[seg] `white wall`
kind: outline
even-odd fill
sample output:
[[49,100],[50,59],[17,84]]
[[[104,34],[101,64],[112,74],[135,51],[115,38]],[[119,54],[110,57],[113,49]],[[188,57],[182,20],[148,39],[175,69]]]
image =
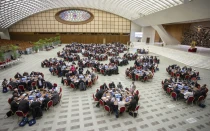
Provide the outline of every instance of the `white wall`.
[[[142,32],[142,27],[132,22],[131,21],[131,26],[130,39],[131,42],[136,42],[140,39],[138,38],[135,38],[135,32]],[[140,40],[140,41],[141,41],[142,40]]]
[[155,29],[153,27],[149,26],[147,27],[143,27],[142,30],[143,34],[142,41],[140,41],[146,43],[146,40],[149,36],[150,40],[150,43],[153,44],[154,44],[155,34]]
[[147,16],[142,17],[133,21],[138,25],[145,26],[160,25],[168,23],[174,23],[190,21],[201,20],[206,21],[210,19],[210,10],[209,6],[210,4],[210,0],[193,0],[190,2],[185,2],[184,4],[180,5],[170,8],[152,14]]
[[9,29],[4,29],[6,30],[2,30],[0,33],[0,38],[2,39],[6,39],[10,40],[10,36],[8,30]]

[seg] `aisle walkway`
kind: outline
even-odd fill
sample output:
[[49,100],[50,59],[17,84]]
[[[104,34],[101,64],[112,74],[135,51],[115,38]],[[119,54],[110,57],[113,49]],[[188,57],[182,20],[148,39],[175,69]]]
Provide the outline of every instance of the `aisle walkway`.
[[[13,77],[16,72],[22,73],[25,71],[29,72],[33,70],[43,72],[46,80],[57,83],[58,85],[63,87],[63,93],[62,104],[55,107],[53,111],[51,108],[48,112],[43,112],[43,117],[37,120],[37,122],[34,126],[30,127],[27,125],[24,127],[18,127],[17,118],[9,118],[5,119],[3,118],[5,114],[9,109],[9,105],[6,100],[11,96],[11,92],[5,93],[7,94],[0,93],[0,131],[71,131],[123,131],[198,131],[209,131],[210,125],[210,113],[209,109],[210,105],[209,95],[206,101],[207,107],[206,109],[202,109],[197,106],[186,105],[183,101],[174,101],[161,90],[161,81],[169,76],[164,69],[170,64],[176,63],[182,66],[184,65],[180,63],[162,56],[159,56],[160,62],[159,69],[161,70],[155,73],[154,79],[150,82],[143,83],[138,81],[136,84],[141,96],[139,114],[137,118],[133,118],[127,113],[125,113],[117,119],[116,119],[114,115],[108,116],[102,108],[96,108],[91,96],[101,84],[105,82],[108,83],[112,81],[116,82],[116,83],[121,81],[124,87],[127,87],[133,82],[125,77],[125,69],[133,65],[133,61],[129,62],[128,66],[119,67],[119,75],[105,76],[99,75],[99,81],[92,88],[82,92],[78,90],[74,91],[68,87],[60,85],[60,78],[51,75],[47,68],[41,68],[40,62],[51,57],[56,57],[56,52],[62,49],[62,46],[48,52],[44,51],[31,55],[24,56],[25,62],[11,68],[0,73],[0,79]],[[206,83],[209,88],[210,82],[210,71],[202,69],[196,68],[200,73],[202,80],[198,81],[202,84]],[[195,123],[191,124],[186,120],[193,118]],[[134,52],[134,49],[129,50]]]
[[201,68],[206,69],[210,69],[210,56],[206,56],[198,54],[191,53],[186,51],[176,50],[178,49],[167,48],[159,46],[149,45],[148,43],[148,45],[141,43],[136,43],[138,42],[134,43],[134,48],[142,48],[149,49],[149,51],[155,53],[159,55],[161,55],[173,60],[180,62],[189,66]]

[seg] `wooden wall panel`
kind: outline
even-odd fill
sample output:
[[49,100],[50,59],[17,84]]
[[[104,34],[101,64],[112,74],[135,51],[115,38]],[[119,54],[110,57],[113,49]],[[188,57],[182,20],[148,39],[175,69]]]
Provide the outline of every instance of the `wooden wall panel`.
[[[115,35],[107,34],[60,34],[62,43],[70,43],[74,42],[83,43],[103,43],[103,39],[105,38],[106,39],[106,43],[116,42],[120,42],[125,44],[129,41],[130,37],[129,35],[125,35],[119,34],[120,35],[114,34]],[[48,38],[57,36],[55,35],[57,34],[41,34],[23,33],[18,33],[10,32],[11,41],[12,40],[17,40],[30,41],[34,42],[39,40],[40,39]]]
[[155,31],[155,42],[161,42],[162,41],[157,31]]
[[191,23],[185,23],[187,24],[183,23],[185,24],[179,24],[167,25],[163,25],[163,26],[168,33],[180,42],[182,41],[182,34],[185,29],[189,29],[191,25]]

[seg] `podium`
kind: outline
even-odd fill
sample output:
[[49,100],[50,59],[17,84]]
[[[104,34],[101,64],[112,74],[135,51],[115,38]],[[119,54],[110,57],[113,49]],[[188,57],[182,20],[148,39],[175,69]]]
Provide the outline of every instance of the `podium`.
[[197,50],[197,48],[190,48],[189,47],[188,52],[196,52]]

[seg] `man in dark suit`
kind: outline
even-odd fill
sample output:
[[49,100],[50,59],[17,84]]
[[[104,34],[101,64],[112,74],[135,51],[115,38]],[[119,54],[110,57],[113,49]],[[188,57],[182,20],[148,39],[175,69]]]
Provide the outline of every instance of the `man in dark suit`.
[[116,87],[114,83],[115,82],[113,82],[109,84],[109,88],[115,88]]
[[57,104],[58,104],[59,100],[59,95],[57,91],[53,91],[52,94],[51,100],[53,101],[53,106]]
[[112,112],[114,107],[114,102],[113,102],[109,99],[106,103],[107,107],[108,105],[110,109]]
[[[104,91],[105,90],[101,89],[96,93],[95,97],[99,100],[100,100],[102,98]],[[99,103],[100,104],[98,100],[98,102],[96,106],[97,107],[99,107]]]
[[43,88],[44,84],[44,80],[40,78],[38,78],[37,83],[37,85],[39,89],[42,88]]
[[52,83],[48,81],[44,81],[44,88],[52,89],[53,87]]
[[19,105],[18,110],[23,111],[21,112],[25,113],[29,112],[29,102],[27,98],[27,96],[25,99],[20,101]]
[[18,71],[15,76],[13,77],[17,79],[18,78],[22,78],[22,76]]
[[108,88],[105,82],[104,84],[100,86],[103,90],[107,89]]
[[37,100],[37,98],[34,98],[34,100],[31,104],[30,106],[32,113],[33,119],[38,118],[36,117],[40,117],[44,114],[42,114],[41,105],[41,101]]
[[130,103],[128,107],[128,110],[126,111],[130,111],[135,110],[135,109],[137,105],[137,103],[136,98],[135,100],[132,96]]
[[14,97],[14,99],[11,103],[11,111],[14,113],[18,110],[19,104],[17,103],[18,99],[18,97]]
[[[173,91],[177,94],[177,98],[180,97],[180,91],[178,87],[179,86],[176,86]],[[176,98],[173,99],[176,100]]]
[[43,102],[42,100],[42,106],[41,104],[42,109],[45,109],[47,107],[47,103],[51,100],[50,99],[49,97],[45,95],[44,98]]

